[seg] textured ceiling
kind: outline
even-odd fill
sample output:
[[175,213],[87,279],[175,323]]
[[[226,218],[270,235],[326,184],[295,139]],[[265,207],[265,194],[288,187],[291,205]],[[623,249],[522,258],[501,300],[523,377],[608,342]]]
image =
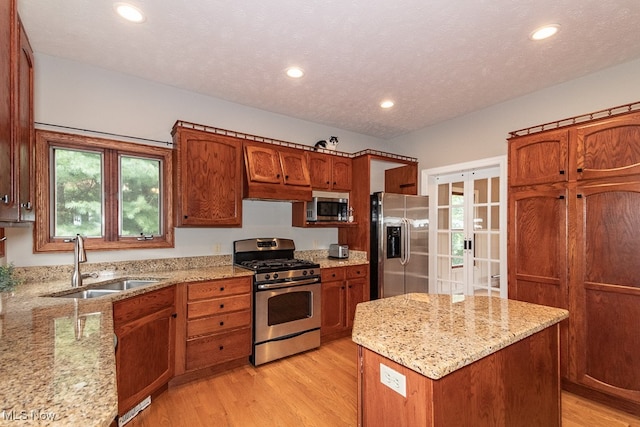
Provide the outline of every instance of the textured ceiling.
[[[111,0],[19,0],[19,11],[35,52],[71,59],[261,109],[385,139],[392,138],[417,129],[621,63],[640,58],[640,0],[224,0],[131,0],[146,13],[147,19],[143,24],[126,23],[116,16]],[[527,38],[532,29],[547,23],[560,23],[561,29],[556,37],[535,44]],[[307,75],[295,82],[285,76],[283,70],[292,64],[302,67]],[[397,105],[389,111],[380,109],[378,103],[389,96]]]

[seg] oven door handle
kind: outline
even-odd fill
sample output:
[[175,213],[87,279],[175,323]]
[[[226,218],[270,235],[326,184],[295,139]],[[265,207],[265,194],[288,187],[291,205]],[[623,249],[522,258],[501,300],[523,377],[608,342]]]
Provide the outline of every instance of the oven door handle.
[[265,290],[285,288],[298,286],[310,284],[319,283],[320,282],[319,278],[312,278],[310,279],[298,280],[294,281],[284,282],[269,284],[261,284],[257,286],[258,290]]

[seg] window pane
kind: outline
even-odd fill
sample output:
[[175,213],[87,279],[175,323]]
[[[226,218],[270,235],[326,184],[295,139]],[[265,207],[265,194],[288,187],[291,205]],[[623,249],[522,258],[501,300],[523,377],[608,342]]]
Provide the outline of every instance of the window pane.
[[140,234],[157,236],[162,234],[161,225],[161,161],[156,159],[149,159],[137,157],[120,156],[120,193],[121,207],[120,216],[121,220],[119,232],[120,236],[140,236]]
[[53,165],[52,169],[54,186],[53,191],[53,215],[54,225],[53,236],[58,237],[67,237],[79,234],[90,237],[101,237],[103,233],[103,206],[102,157],[101,153],[55,148],[53,148]]

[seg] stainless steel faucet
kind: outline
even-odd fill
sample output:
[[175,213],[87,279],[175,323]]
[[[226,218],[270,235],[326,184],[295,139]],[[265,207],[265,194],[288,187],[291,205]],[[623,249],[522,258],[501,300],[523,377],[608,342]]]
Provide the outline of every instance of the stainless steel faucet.
[[80,234],[76,234],[76,238],[72,239],[74,242],[74,270],[72,276],[72,287],[76,288],[82,286],[82,282],[83,276],[80,270],[80,263],[83,263],[87,261],[86,254],[84,247],[84,240]]
[[82,274],[80,271],[80,268],[79,264],[87,261],[85,248],[84,247],[84,241],[83,237],[78,233],[75,238],[71,239],[65,239],[65,242],[74,242],[74,270],[72,274],[71,284],[74,289],[83,285],[83,278],[89,277],[96,278],[100,275],[96,272]]

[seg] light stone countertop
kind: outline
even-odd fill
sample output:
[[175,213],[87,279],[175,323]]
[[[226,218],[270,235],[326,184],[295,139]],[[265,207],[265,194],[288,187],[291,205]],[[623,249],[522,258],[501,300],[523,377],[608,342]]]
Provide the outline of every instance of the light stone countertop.
[[362,346],[427,377],[436,380],[463,367],[561,321],[569,317],[567,310],[494,297],[480,296],[466,296],[464,301],[453,303],[449,295],[424,294],[413,293],[361,303],[357,305],[351,340]]
[[[81,264],[82,273],[99,271],[98,279],[85,279],[83,288],[89,288],[93,284],[123,277],[161,279],[158,283],[94,299],[53,298],[46,295],[70,292],[71,266],[25,267],[15,269],[19,276],[26,280],[13,295],[3,295],[0,311],[0,365],[2,369],[0,380],[0,425],[75,426],[109,426],[117,414],[117,398],[112,307],[113,302],[175,284],[253,275],[252,271],[232,266],[231,255],[221,256],[181,258],[108,263]],[[295,254],[299,257],[316,261],[324,268],[336,266],[366,264],[366,253],[359,253],[347,260],[328,260],[325,251],[308,251]],[[78,323],[83,331],[76,330]]]

